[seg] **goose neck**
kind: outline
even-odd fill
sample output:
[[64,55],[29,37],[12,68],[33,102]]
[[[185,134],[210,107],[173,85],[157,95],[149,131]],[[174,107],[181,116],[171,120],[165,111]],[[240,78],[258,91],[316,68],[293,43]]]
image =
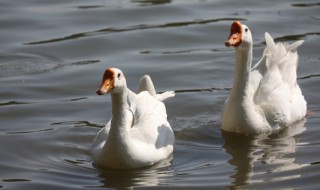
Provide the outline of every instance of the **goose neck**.
[[251,68],[252,60],[252,48],[245,49],[237,48],[236,49],[236,68],[233,86],[231,94],[231,98],[241,99],[242,98],[246,97],[248,89],[249,84],[249,80]]
[[120,132],[122,131],[126,131],[127,125],[127,120],[128,120],[126,112],[129,108],[128,99],[128,92],[127,90],[123,90],[122,92],[117,93],[113,93],[111,94],[112,106],[112,110],[111,131],[116,131]]

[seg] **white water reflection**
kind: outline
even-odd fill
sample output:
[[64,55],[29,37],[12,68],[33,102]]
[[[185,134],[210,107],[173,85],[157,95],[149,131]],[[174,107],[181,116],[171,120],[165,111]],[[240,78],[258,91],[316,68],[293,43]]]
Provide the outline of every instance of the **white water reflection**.
[[171,168],[172,154],[169,158],[153,166],[136,170],[111,170],[103,169],[99,170],[100,172],[99,177],[101,178],[101,182],[103,187],[110,187],[120,189],[131,189],[136,186],[156,186],[161,183],[161,179],[169,178],[173,176],[173,172]]
[[[232,189],[247,185],[254,183],[272,181],[276,181],[288,179],[298,178],[302,175],[293,172],[291,173],[281,174],[282,171],[288,171],[297,169],[303,167],[303,166],[296,161],[295,154],[297,150],[297,144],[300,140],[297,136],[307,129],[304,126],[305,120],[302,121],[291,126],[287,127],[278,133],[269,135],[264,135],[251,137],[230,133],[222,132],[224,140],[225,138],[225,143],[223,146],[226,152],[231,155],[231,159],[227,160],[229,164],[235,167],[235,173],[230,176],[233,180],[231,188]],[[270,173],[279,173],[271,178],[264,176]]]

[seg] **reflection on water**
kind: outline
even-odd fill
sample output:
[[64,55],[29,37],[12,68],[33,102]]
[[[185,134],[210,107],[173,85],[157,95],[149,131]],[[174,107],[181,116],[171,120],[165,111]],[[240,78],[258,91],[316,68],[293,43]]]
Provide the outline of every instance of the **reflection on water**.
[[131,170],[113,170],[103,169],[99,170],[100,172],[99,176],[102,180],[101,181],[104,187],[108,187],[120,189],[125,189],[123,188],[129,189],[136,186],[156,186],[161,182],[161,178],[168,178],[173,176],[173,174],[170,163],[172,159],[172,156],[166,160],[151,167],[143,168],[145,169]]
[[[299,140],[296,136],[306,130],[304,126],[306,120],[304,120],[286,128],[278,133],[269,135],[253,136],[245,136],[226,132],[222,132],[223,138],[225,139],[225,143],[223,146],[228,154],[229,154],[233,157],[228,162],[230,165],[235,166],[235,174],[231,175],[230,178],[234,179],[232,189],[250,184],[254,182],[264,181],[263,176],[267,171],[271,173],[276,172],[296,169],[302,167],[298,162],[297,164],[295,157],[290,155],[295,153],[297,148],[296,145]],[[267,180],[281,180],[301,177],[299,175],[293,174],[289,176],[276,176],[276,178]],[[261,170],[261,168],[267,168],[267,170]]]

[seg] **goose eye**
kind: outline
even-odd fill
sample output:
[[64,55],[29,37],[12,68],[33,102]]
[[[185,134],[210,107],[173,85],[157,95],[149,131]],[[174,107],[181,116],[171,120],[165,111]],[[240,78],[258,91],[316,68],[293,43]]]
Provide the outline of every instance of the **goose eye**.
[[120,79],[121,75],[122,74],[118,73],[117,78]]
[[245,28],[245,32],[248,32],[248,28]]

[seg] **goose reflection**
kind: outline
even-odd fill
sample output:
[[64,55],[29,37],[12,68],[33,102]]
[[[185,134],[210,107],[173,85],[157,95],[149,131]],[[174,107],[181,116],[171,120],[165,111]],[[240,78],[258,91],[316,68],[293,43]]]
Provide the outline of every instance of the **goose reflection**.
[[161,179],[167,178],[173,175],[173,171],[171,167],[171,162],[173,158],[172,155],[167,159],[162,161],[152,166],[144,168],[131,170],[114,170],[110,169],[98,168],[100,171],[99,177],[101,178],[102,187],[112,188],[124,190],[129,190],[136,186],[155,186],[161,183]]
[[290,126],[275,134],[255,136],[247,136],[226,132],[222,132],[222,135],[225,141],[223,147],[227,153],[231,155],[231,159],[227,160],[229,164],[235,167],[235,173],[229,177],[234,179],[230,189],[235,189],[255,182],[269,180],[267,181],[289,179],[300,177],[295,174],[289,175],[291,176],[279,177],[278,175],[276,179],[264,178],[262,174],[269,173],[276,173],[280,171],[284,171],[296,169],[303,166],[297,163],[295,157],[291,155],[296,152],[297,146],[296,146],[299,139],[296,135],[301,134],[305,129],[304,124],[305,120]]

